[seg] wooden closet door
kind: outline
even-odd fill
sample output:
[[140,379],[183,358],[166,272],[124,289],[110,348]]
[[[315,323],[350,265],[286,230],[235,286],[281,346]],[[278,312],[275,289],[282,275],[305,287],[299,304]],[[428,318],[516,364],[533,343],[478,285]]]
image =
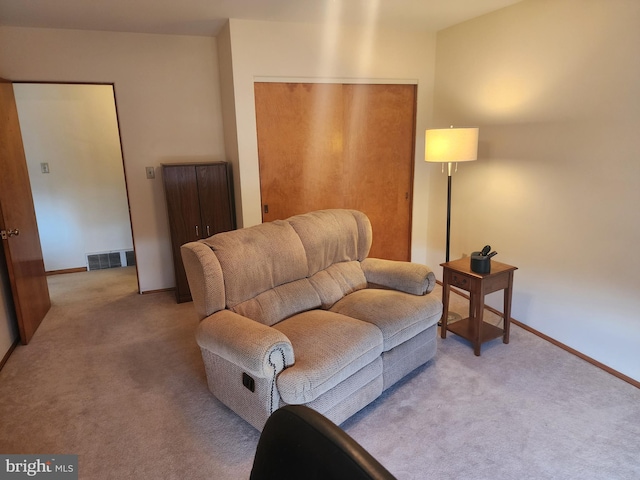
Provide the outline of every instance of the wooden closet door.
[[398,260],[410,260],[411,212],[415,133],[415,85],[395,85],[256,83],[255,88],[261,190],[264,222],[324,208],[351,208],[361,210],[370,217],[373,230],[373,243],[370,256]]
[[415,85],[344,85],[345,127],[343,158],[345,177],[349,182],[345,190],[345,204],[368,215],[372,225],[373,241],[370,256],[395,260],[410,260],[412,194],[415,135]]
[[341,84],[255,83],[255,90],[260,178],[263,209],[263,221],[271,221],[319,209],[344,207],[343,188],[344,178],[342,169],[343,125],[343,92]]

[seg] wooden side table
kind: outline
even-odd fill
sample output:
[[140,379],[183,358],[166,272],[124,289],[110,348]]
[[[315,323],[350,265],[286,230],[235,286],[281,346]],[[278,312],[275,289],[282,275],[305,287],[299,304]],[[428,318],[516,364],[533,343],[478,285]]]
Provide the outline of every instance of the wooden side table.
[[[509,344],[509,336],[513,277],[516,267],[491,260],[491,272],[486,274],[479,274],[472,271],[470,267],[470,256],[441,264],[443,268],[443,288],[442,292],[443,310],[443,316],[441,322],[441,338],[446,338],[447,330],[471,341],[476,356],[480,356],[482,343],[502,336],[504,344]],[[468,292],[470,296],[469,309],[469,317],[448,325],[447,319],[448,317],[450,290],[451,285]],[[485,295],[500,290],[504,290],[504,307],[503,314],[504,324],[502,329],[483,321],[483,315],[485,306],[484,299]]]

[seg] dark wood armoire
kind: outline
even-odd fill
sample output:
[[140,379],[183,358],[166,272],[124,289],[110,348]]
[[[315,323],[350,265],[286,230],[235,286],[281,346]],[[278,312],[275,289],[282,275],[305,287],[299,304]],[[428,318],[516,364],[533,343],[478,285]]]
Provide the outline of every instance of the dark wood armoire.
[[213,162],[211,163],[181,164],[163,164],[162,169],[171,238],[176,287],[176,298],[179,303],[191,301],[191,295],[181,257],[180,248],[183,244],[205,238],[220,232],[236,229],[232,182],[231,167],[227,162]]

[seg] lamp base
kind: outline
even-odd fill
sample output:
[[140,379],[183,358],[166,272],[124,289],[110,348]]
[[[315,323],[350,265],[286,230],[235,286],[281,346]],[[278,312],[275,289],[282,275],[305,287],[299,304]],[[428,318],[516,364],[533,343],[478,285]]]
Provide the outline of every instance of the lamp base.
[[[454,312],[449,311],[447,317],[447,323],[448,325],[452,323],[456,322],[462,319],[461,315],[455,312]],[[440,321],[439,320],[438,325],[438,326],[442,326],[442,322]]]

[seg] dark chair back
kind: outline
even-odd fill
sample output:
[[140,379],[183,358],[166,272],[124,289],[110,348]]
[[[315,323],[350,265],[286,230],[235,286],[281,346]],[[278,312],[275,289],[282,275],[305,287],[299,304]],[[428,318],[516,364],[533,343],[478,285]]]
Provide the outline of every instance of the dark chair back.
[[289,405],[276,410],[268,419],[263,429],[257,448],[250,480],[265,480],[269,479],[288,480],[300,479],[309,480],[395,480],[394,476],[344,431],[325,417],[311,408],[301,405]]

